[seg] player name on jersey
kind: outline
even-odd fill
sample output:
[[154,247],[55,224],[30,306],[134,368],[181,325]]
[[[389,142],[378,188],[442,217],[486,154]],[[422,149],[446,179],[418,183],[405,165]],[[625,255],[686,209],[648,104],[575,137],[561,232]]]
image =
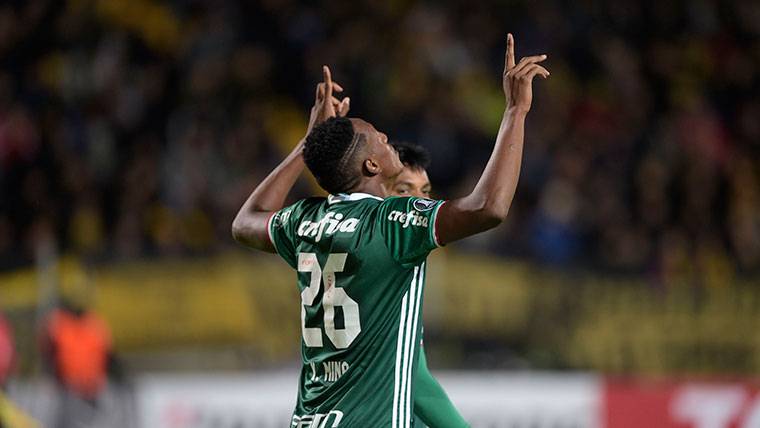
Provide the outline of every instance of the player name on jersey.
[[344,361],[328,361],[322,363],[324,371],[324,377],[325,381],[332,382],[337,381],[342,375],[348,371],[349,367],[348,362]]

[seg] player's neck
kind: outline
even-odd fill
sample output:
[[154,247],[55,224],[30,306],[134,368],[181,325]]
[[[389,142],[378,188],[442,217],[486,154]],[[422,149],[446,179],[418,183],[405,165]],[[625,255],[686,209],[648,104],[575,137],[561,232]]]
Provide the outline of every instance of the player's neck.
[[349,193],[365,193],[382,198],[386,198],[390,194],[391,184],[383,180],[381,176],[377,175],[376,176],[363,178],[358,185],[351,189]]

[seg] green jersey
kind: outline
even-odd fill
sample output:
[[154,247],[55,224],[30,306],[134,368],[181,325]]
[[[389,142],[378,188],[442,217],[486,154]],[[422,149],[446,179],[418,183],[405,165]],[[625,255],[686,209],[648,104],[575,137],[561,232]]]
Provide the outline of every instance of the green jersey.
[[297,271],[299,289],[301,293],[302,361],[298,398],[291,426],[297,428],[409,428],[413,419],[413,381],[416,372],[426,257],[438,244],[435,233],[435,217],[443,202],[411,197],[393,197],[384,200],[368,194],[356,193],[302,200],[273,214],[268,227],[270,238],[278,254]]

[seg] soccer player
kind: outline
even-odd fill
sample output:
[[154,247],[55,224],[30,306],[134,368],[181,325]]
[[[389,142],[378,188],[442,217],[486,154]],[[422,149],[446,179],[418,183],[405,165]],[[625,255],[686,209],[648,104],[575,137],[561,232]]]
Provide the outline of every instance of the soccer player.
[[[414,414],[417,419],[429,427],[440,428],[461,428],[469,426],[456,409],[441,386],[428,369],[426,356],[422,340],[420,340],[417,374],[414,381]],[[429,154],[423,147],[405,142],[392,142],[393,146],[396,150],[404,167],[403,171],[396,179],[392,189],[392,196],[411,196],[421,198],[430,198],[431,184],[426,170],[430,162]]]
[[420,198],[430,198],[432,187],[426,170],[430,163],[430,157],[427,151],[421,146],[405,142],[392,142],[391,144],[397,152],[404,168],[395,181],[391,193],[392,196],[412,196]]
[[[532,81],[535,76],[549,77],[549,72],[539,64],[546,59],[545,55],[526,57],[515,63],[513,38],[509,34],[502,82],[507,104],[493,151],[478,183],[469,195],[446,202],[414,197],[386,197],[403,166],[386,136],[365,120],[344,117],[349,103],[332,95],[342,89],[332,82],[328,67],[323,68],[324,81],[319,84],[308,135],[253,191],[232,223],[233,237],[248,247],[278,253],[296,271],[301,292],[302,364],[297,401],[291,427],[374,428],[409,428],[412,424],[413,381],[418,360],[419,313],[425,276],[425,258],[434,248],[495,227],[505,219],[516,188],[521,163],[525,118],[532,103]],[[322,187],[330,194],[327,198],[307,198],[283,209],[285,197],[306,165]]]

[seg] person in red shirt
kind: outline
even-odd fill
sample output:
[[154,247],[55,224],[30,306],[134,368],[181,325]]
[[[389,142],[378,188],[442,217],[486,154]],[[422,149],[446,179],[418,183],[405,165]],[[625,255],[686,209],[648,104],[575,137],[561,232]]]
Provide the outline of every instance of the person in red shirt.
[[108,360],[111,349],[111,340],[110,331],[105,321],[93,312],[80,309],[62,308],[54,311],[50,317],[47,326],[51,350],[51,356],[56,375],[61,384],[68,389],[86,399],[93,399],[97,397],[106,384]]
[[66,427],[83,425],[88,427],[98,412],[98,399],[107,387],[109,368],[113,360],[110,329],[105,320],[92,311],[85,309],[84,305],[69,301],[65,301],[49,315],[45,324],[43,350],[59,386],[60,394],[60,403],[57,421],[58,427]]
[[0,316],[0,388],[2,388],[10,374],[14,357],[14,349],[12,332],[10,326],[1,313]]

